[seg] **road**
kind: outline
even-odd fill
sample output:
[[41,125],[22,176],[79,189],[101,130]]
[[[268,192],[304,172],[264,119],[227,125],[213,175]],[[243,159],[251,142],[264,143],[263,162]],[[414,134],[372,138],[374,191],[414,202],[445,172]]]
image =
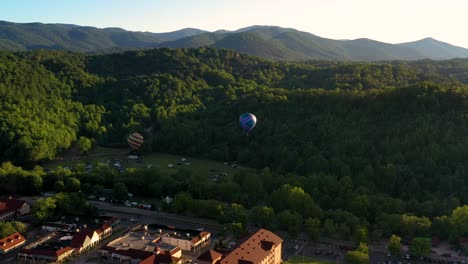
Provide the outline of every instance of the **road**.
[[223,226],[216,222],[211,220],[184,216],[156,211],[145,210],[137,208],[122,206],[116,206],[109,203],[97,201],[90,201],[88,202],[98,208],[101,214],[106,215],[121,216],[120,218],[134,219],[139,220],[136,222],[143,224],[152,224],[156,223],[182,227],[186,227],[194,229],[200,229],[202,228],[212,233],[219,233],[223,228]]
[[[101,214],[121,213],[122,214],[120,218],[137,219],[144,219],[143,221],[147,220],[151,222],[141,223],[144,224],[157,223],[171,225],[177,225],[183,227],[187,227],[195,229],[203,228],[213,233],[215,232],[219,232],[225,227],[217,222],[212,220],[185,216],[157,211],[152,211],[131,207],[111,205],[111,203],[94,200],[88,200],[88,202],[97,208]],[[20,197],[20,199],[24,200],[31,204],[35,203],[38,199],[44,197]],[[145,216],[147,217],[140,217]]]

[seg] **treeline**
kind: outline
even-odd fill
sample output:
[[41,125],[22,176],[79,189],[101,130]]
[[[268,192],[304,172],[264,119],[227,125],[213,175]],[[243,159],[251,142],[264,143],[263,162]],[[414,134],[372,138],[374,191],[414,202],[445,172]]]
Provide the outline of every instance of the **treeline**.
[[[293,232],[318,225],[327,236],[352,237],[364,227],[375,237],[404,234],[406,224],[436,235],[435,226],[448,230],[442,217],[450,215],[455,208],[468,203],[467,165],[468,151],[466,60],[371,63],[310,62],[302,64],[273,62],[228,50],[200,49],[159,49],[93,56],[57,51],[40,51],[25,53],[0,53],[0,92],[2,103],[0,114],[0,159],[33,168],[36,162],[54,158],[67,150],[78,140],[106,146],[126,145],[126,135],[137,130],[145,136],[144,152],[160,151],[227,161],[234,160],[259,170],[253,175],[240,174],[217,184],[183,170],[173,175],[166,175],[152,170],[128,172],[122,176],[102,165],[93,173],[63,170],[45,173],[39,168],[22,172],[10,163],[3,164],[0,174],[0,189],[8,193],[34,193],[52,188],[57,191],[95,193],[114,186],[147,196],[176,195],[175,205],[167,210],[198,214],[223,221],[240,207],[250,213],[260,209],[261,215],[275,215],[275,225]],[[254,113],[259,120],[251,135],[244,134],[238,126],[238,116],[244,112]],[[296,205],[302,199],[309,201],[307,209]],[[429,230],[423,216],[431,222]],[[189,208],[209,208],[194,211]]]
[[[306,176],[284,175],[273,173],[267,168],[256,172],[240,170],[235,174],[219,178],[216,182],[206,175],[200,175],[186,169],[181,169],[169,174],[153,169],[127,169],[126,173],[121,174],[114,168],[105,163],[97,163],[93,172],[86,172],[85,164],[78,164],[71,170],[60,167],[45,174],[39,167],[32,171],[26,171],[5,162],[0,169],[0,180],[2,191],[13,192],[11,188],[15,188],[17,194],[34,195],[44,192],[57,192],[55,196],[39,200],[33,207],[33,214],[39,223],[66,214],[78,215],[85,214],[90,215],[95,213],[94,209],[88,206],[85,199],[87,195],[102,196],[104,189],[112,189],[112,198],[121,201],[128,199],[128,192],[157,200],[167,196],[174,197],[172,203],[157,202],[153,204],[154,209],[214,219],[229,226],[238,234],[243,234],[247,226],[252,224],[273,229],[285,230],[294,236],[305,231],[311,238],[316,239],[322,236],[363,241],[376,240],[389,237],[393,234],[398,234],[408,241],[415,237],[434,236],[456,242],[461,237],[468,235],[468,206],[462,206],[456,197],[427,200],[421,202],[414,200],[407,202],[401,199],[378,193],[366,193],[353,186],[351,177],[344,177],[332,186],[323,185],[331,190],[319,194],[312,192],[310,184],[317,187],[321,186]],[[27,184],[24,178],[34,182],[34,188],[26,189],[19,187]],[[333,177],[323,175],[324,181]],[[327,196],[335,194],[336,200]]]

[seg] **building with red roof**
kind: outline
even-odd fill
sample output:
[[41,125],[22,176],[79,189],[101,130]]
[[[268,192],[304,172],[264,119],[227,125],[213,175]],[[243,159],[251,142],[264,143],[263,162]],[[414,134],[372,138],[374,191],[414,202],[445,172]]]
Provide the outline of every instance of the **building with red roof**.
[[74,235],[73,236],[71,243],[71,247],[74,248],[75,252],[79,253],[95,245],[100,241],[100,237],[94,228],[85,228],[79,232]]
[[264,229],[260,229],[222,259],[218,264],[281,264],[281,249],[283,240],[275,234],[270,231]]
[[181,263],[182,251],[179,247],[161,243],[160,237],[146,233],[131,232],[110,242],[99,250],[100,254],[115,262],[147,263],[159,263],[163,264],[168,263]]
[[161,234],[161,242],[167,244],[177,246],[184,251],[189,251],[194,252],[205,246],[210,244],[211,239],[211,235],[209,232],[203,231],[199,233],[193,234],[188,232],[184,234],[185,233],[180,231],[178,232],[174,232],[168,231],[170,232],[165,232]]
[[47,263],[52,262],[56,263],[57,262],[61,262],[72,254],[75,250],[71,247],[67,247],[54,249],[41,248],[37,248],[23,249],[18,255],[18,259],[32,260],[37,261],[44,261]]
[[25,244],[26,240],[22,235],[17,232],[13,234],[2,239],[0,239],[0,254],[5,254]]
[[182,261],[182,259],[171,255],[169,252],[162,252],[164,253],[159,253],[151,256],[145,259],[138,264],[180,264]]
[[[113,229],[113,225],[116,221],[115,217],[99,225],[92,227],[86,227],[73,233],[75,229],[71,228],[74,224],[57,223],[57,231],[49,234],[42,239],[34,243],[29,245],[18,254],[18,258],[21,259],[51,262],[62,262],[73,253],[80,253],[89,248],[98,244],[100,240],[112,234]],[[49,230],[53,223],[48,223],[45,230]],[[68,234],[65,236],[62,234]]]
[[30,213],[30,206],[26,201],[14,199],[10,197],[6,198],[0,199],[0,221],[3,221],[13,219],[19,216],[25,215]]
[[221,260],[221,259],[223,255],[213,250],[209,250],[197,257],[197,262],[200,264],[214,264]]

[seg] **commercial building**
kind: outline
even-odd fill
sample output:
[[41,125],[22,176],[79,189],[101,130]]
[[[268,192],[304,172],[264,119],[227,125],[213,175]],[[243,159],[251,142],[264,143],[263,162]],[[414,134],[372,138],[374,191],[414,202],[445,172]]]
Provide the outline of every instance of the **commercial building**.
[[248,238],[227,255],[222,258],[219,264],[281,264],[281,249],[283,240],[275,234],[270,231],[264,229],[260,229]]
[[0,254],[5,254],[25,244],[26,240],[22,235],[17,232],[13,234],[2,239],[0,239]]

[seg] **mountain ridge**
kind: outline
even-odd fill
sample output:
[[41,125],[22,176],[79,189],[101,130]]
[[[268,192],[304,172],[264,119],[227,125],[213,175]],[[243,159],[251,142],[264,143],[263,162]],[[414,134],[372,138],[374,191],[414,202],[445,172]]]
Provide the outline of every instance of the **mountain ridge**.
[[130,31],[117,27],[111,27],[101,28],[71,24],[55,23],[48,24],[39,22],[25,23],[17,23],[5,21],[0,21],[0,49],[11,50],[57,49],[93,53],[103,51],[122,51],[130,49],[163,48],[186,48],[211,47],[221,49],[230,49],[240,52],[269,59],[282,60],[344,60],[359,61],[441,59],[464,58],[468,57],[468,49],[437,40],[429,37],[411,42],[392,44],[366,38],[361,38],[349,40],[339,40],[324,38],[305,31],[269,25],[254,25],[231,31],[222,29],[211,32],[205,30],[189,27],[169,32],[156,33],[145,31]]

